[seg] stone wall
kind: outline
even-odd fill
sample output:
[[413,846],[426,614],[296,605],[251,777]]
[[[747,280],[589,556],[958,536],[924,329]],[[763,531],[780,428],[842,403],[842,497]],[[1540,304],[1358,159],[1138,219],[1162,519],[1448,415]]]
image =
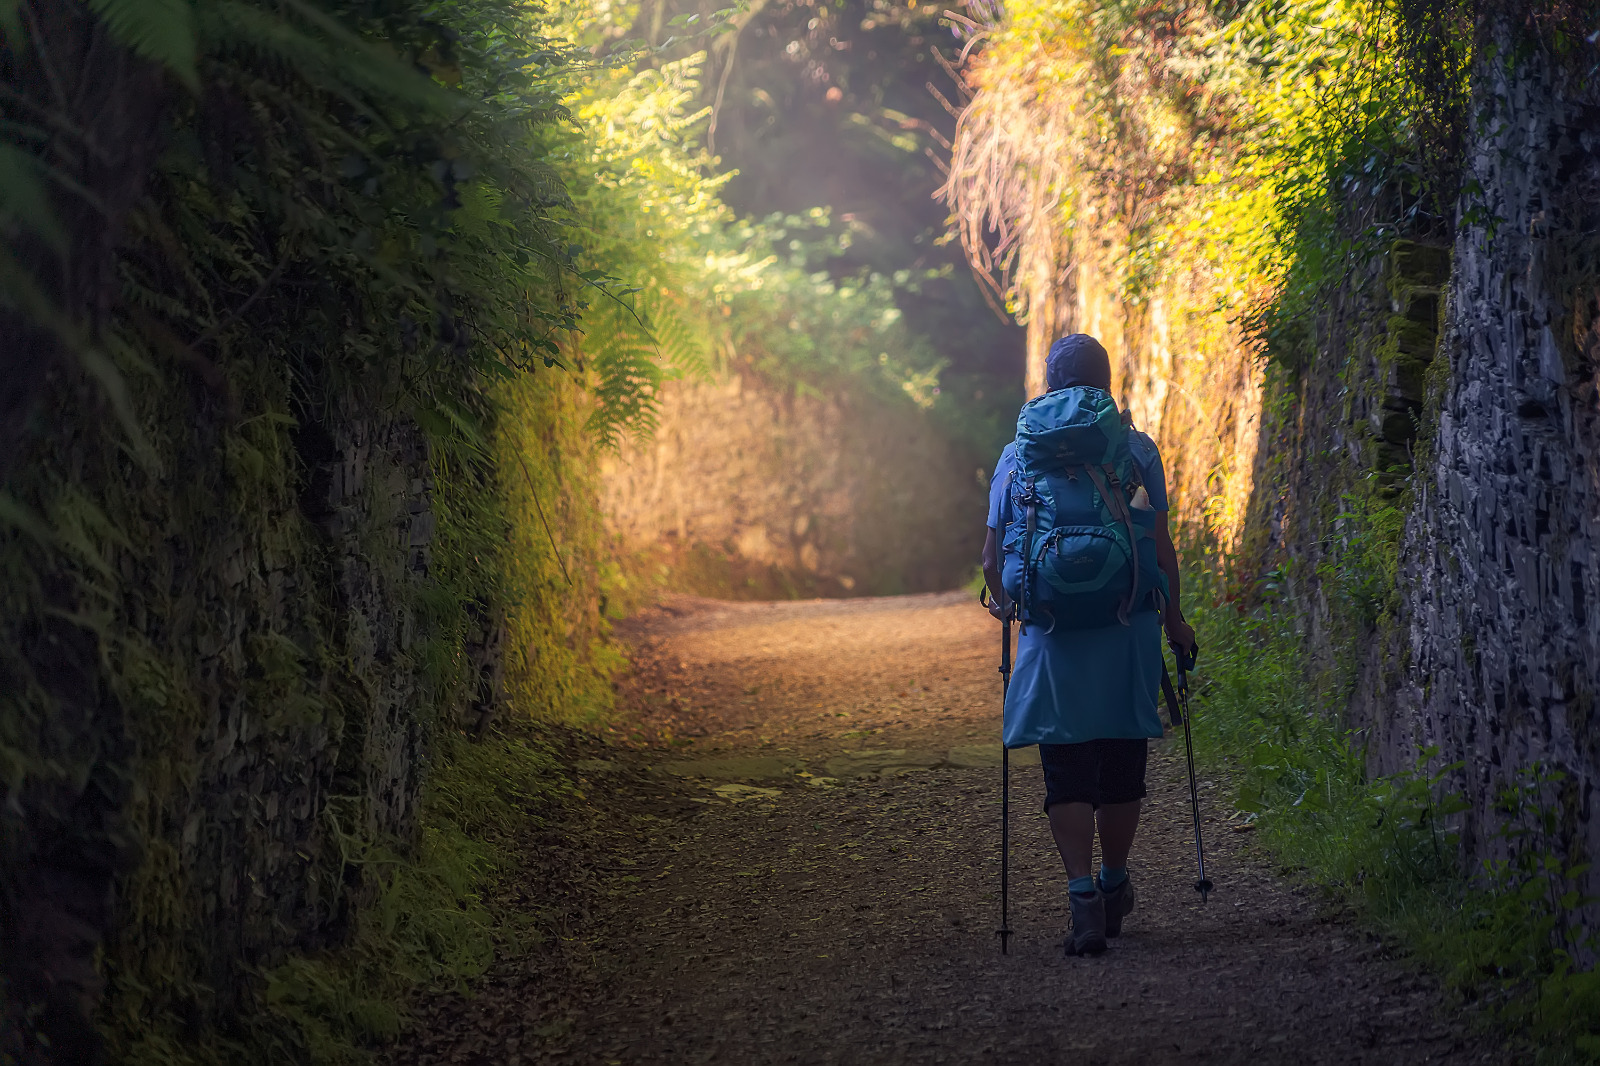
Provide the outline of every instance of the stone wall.
[[[185,594],[200,606],[185,637],[194,639],[192,669],[206,681],[192,739],[197,757],[188,769],[193,783],[171,795],[146,829],[151,840],[175,844],[172,888],[198,926],[161,930],[168,937],[194,936],[224,1008],[239,995],[241,961],[271,966],[287,951],[328,946],[342,938],[352,903],[345,840],[410,840],[434,716],[415,662],[425,631],[414,596],[428,576],[433,529],[427,451],[417,427],[358,408],[339,412],[325,427],[308,420],[297,434],[307,475],[295,511],[279,514],[281,539],[260,536],[242,520],[214,543],[196,543]],[[298,551],[281,550],[298,538],[302,520],[317,530]],[[127,920],[120,927],[142,941],[156,930]],[[138,893],[127,893],[124,909],[140,901]],[[302,641],[320,629],[321,646]]]
[[[36,439],[27,465],[7,484],[8,520],[32,514],[49,533],[9,522],[0,540],[7,575],[4,815],[0,815],[0,976],[4,982],[0,1056],[20,1062],[95,1062],[102,1032],[114,1032],[116,1052],[161,1062],[166,1039],[243,1038],[245,1020],[258,1017],[261,976],[289,956],[342,943],[374,887],[363,868],[372,845],[406,846],[416,831],[416,807],[441,709],[451,698],[428,665],[430,643],[458,639],[424,606],[436,529],[429,449],[419,428],[376,391],[337,390],[318,408],[293,402],[319,386],[258,365],[235,379],[237,410],[205,394],[154,386],[134,393],[149,451],[140,461],[112,424],[66,418]],[[63,413],[86,397],[63,388],[48,399]]]
[[863,395],[775,385],[755,377],[729,374],[714,381],[673,381],[664,388],[658,429],[647,440],[626,442],[602,467],[603,502],[610,527],[640,566],[665,565],[670,583],[706,594],[739,596],[880,594],[945,589],[960,585],[974,570],[982,544],[984,517],[984,462],[967,454],[912,404]]
[[1368,690],[1382,766],[1398,769],[1428,745],[1467,765],[1461,780],[1472,803],[1469,843],[1482,852],[1496,794],[1520,771],[1539,761],[1568,775],[1559,791],[1564,833],[1574,854],[1600,858],[1600,719],[1595,702],[1600,690],[1600,576],[1594,553],[1600,542],[1600,415],[1595,377],[1600,358],[1600,94],[1537,47],[1512,50],[1521,34],[1502,23],[1491,34],[1506,47],[1479,61],[1474,71],[1472,116],[1440,358],[1447,361],[1433,450],[1416,477],[1417,505],[1408,525],[1399,581],[1405,610],[1396,671],[1392,692]]
[[1263,417],[1236,577],[1252,596],[1271,579],[1300,610],[1309,669],[1331,690],[1353,690],[1364,675],[1361,691],[1383,687],[1376,677],[1394,657],[1392,620],[1403,605],[1397,587],[1401,531],[1409,505],[1414,458],[1432,447],[1426,403],[1430,374],[1436,382],[1439,311],[1451,265],[1447,247],[1400,238],[1350,272],[1331,294],[1309,337],[1307,364],[1298,368],[1276,367],[1263,384]]
[[1501,25],[1488,31],[1504,47],[1474,68],[1470,132],[1453,243],[1401,240],[1342,282],[1316,327],[1310,364],[1269,378],[1243,565],[1278,572],[1304,620],[1308,663],[1329,684],[1351,692],[1348,721],[1360,730],[1375,774],[1462,763],[1454,782],[1470,802],[1461,825],[1466,852],[1474,859],[1498,854],[1496,802],[1503,790],[1537,763],[1566,777],[1544,797],[1559,808],[1561,845],[1573,861],[1600,856],[1600,727],[1593,696],[1600,691],[1600,630],[1593,609],[1600,586],[1591,555],[1600,533],[1600,422],[1595,375],[1600,365],[1600,210],[1600,102],[1592,88],[1580,89],[1539,46],[1513,48],[1523,32]]
[[[521,675],[586,674],[584,694],[610,690],[591,638],[603,628],[594,576],[598,521],[588,483],[544,493],[556,518],[539,536],[585,552],[591,579],[566,582],[550,556],[522,560],[514,581],[504,557],[535,518],[512,508],[499,475],[496,390],[582,375],[508,373],[505,324],[569,305],[560,278],[505,274],[506,259],[565,249],[558,182],[548,174],[543,195],[511,194],[490,242],[460,234],[453,213],[477,192],[492,199],[524,178],[492,174],[504,140],[407,89],[408,65],[366,66],[353,78],[289,52],[235,48],[227,34],[203,34],[174,51],[149,50],[101,4],[39,4],[27,41],[5,40],[8,146],[39,162],[3,184],[30,207],[0,227],[6,293],[0,309],[0,1063],[42,1064],[348,1061],[329,1045],[384,1024],[380,967],[396,980],[451,939],[408,953],[431,918],[456,908],[467,883],[420,825],[422,782],[445,758],[436,733],[483,728],[498,703],[507,618],[543,605],[532,584],[585,623],[522,642]],[[256,10],[284,40],[404,37],[405,10],[337,30],[343,11],[314,5],[286,23]],[[530,486],[560,465],[587,466],[583,411],[532,427],[543,440],[515,458]],[[423,155],[381,150],[401,116]],[[463,18],[453,29],[494,39],[506,21]],[[361,182],[338,162],[344,149],[367,161]],[[487,76],[518,70],[479,54]]]

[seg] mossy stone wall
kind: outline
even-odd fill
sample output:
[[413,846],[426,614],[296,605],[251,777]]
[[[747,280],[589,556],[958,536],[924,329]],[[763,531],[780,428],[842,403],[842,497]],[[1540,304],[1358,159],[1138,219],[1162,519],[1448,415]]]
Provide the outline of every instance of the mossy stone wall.
[[405,847],[414,837],[417,799],[430,762],[433,731],[470,710],[474,636],[435,575],[434,467],[426,437],[379,383],[298,380],[286,365],[240,360],[219,366],[232,379],[229,404],[201,389],[169,388],[171,365],[130,377],[139,444],[95,405],[93,388],[61,388],[49,399],[63,417],[35,437],[25,469],[7,485],[7,525],[0,541],[6,571],[3,858],[5,1026],[0,1048],[22,1062],[93,1060],[107,1036],[114,1057],[143,1062],[185,1062],[181,1046],[198,1032],[242,1041],[257,1009],[261,975],[290,955],[339,945],[373,886],[363,867],[378,842]]
[[1285,592],[1306,621],[1306,660],[1344,711],[1376,774],[1461,763],[1451,782],[1469,801],[1460,827],[1469,859],[1497,855],[1500,794],[1536,762],[1563,774],[1560,837],[1574,862],[1600,855],[1600,720],[1593,708],[1600,682],[1600,631],[1593,608],[1600,590],[1595,564],[1600,429],[1595,374],[1600,365],[1600,218],[1594,206],[1600,187],[1600,97],[1515,27],[1499,24],[1472,72],[1472,114],[1454,242],[1397,240],[1331,293],[1308,367],[1270,374],[1244,564]]
[[1398,582],[1402,603],[1399,655],[1376,742],[1381,766],[1396,767],[1425,747],[1437,746],[1445,760],[1466,762],[1460,781],[1471,803],[1467,843],[1477,852],[1492,851],[1495,800],[1518,772],[1537,762],[1565,773],[1562,834],[1573,857],[1600,857],[1600,720],[1594,701],[1600,690],[1600,574],[1593,557],[1600,540],[1600,422],[1595,375],[1600,366],[1600,98],[1593,81],[1541,48],[1525,47],[1523,28],[1499,22],[1473,71],[1473,108],[1448,299],[1445,304],[1432,446],[1420,459]]

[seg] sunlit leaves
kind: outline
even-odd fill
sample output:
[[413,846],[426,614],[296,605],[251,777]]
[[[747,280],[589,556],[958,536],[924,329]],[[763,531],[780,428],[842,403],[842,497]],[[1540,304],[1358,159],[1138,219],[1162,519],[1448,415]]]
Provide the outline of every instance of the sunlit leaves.
[[[1126,254],[1115,258],[1118,292],[1136,304],[1170,272],[1206,273],[1218,291],[1218,310],[1237,316],[1241,302],[1259,309],[1286,293],[1285,315],[1304,302],[1298,289],[1343,268],[1327,258],[1326,221],[1349,191],[1372,197],[1397,181],[1415,202],[1416,119],[1425,103],[1402,54],[1395,10],[1384,0],[1252,0],[1220,20],[1209,8],[1173,4],[1164,12],[1165,32],[1155,31],[1147,11],[1078,0],[1023,0],[1008,6],[971,73],[978,94],[961,119],[947,191],[973,261],[1003,289],[1028,271],[1071,261],[1077,228],[1126,244]],[[1019,312],[1040,295],[1023,286],[1009,297]]]
[[720,369],[752,370],[776,383],[813,388],[823,384],[886,393],[927,406],[935,393],[940,365],[899,319],[891,279],[877,274],[841,282],[809,265],[836,255],[841,235],[822,208],[805,217],[739,222],[720,198],[727,176],[713,176],[713,163],[699,141],[708,113],[696,105],[703,54],[638,72],[620,66],[597,73],[571,101],[580,128],[570,139],[575,164],[569,177],[584,246],[578,258],[601,264],[620,281],[597,276],[574,345],[595,377],[598,406],[591,426],[607,442],[620,433],[650,428],[655,389],[672,376],[699,376]]

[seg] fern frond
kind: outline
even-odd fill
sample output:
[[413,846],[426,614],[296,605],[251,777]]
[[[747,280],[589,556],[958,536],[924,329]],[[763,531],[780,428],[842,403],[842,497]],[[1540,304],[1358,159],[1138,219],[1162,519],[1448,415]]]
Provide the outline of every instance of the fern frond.
[[193,5],[187,0],[88,0],[89,9],[102,21],[113,40],[139,55],[164,66],[192,91],[198,91],[199,85],[196,67],[196,37]]
[[710,339],[703,323],[695,320],[694,313],[681,298],[664,294],[657,287],[649,287],[641,295],[640,305],[657,346],[658,355],[667,375],[708,381],[712,375],[710,361]]
[[581,348],[593,373],[593,392],[596,404],[587,426],[604,448],[613,446],[625,429],[644,436],[654,430],[657,392],[665,376],[655,340],[644,316],[634,307],[615,300],[605,300],[585,313]]
[[387,106],[420,109],[435,115],[458,109],[460,104],[451,93],[403,61],[398,55],[358,36],[312,6],[292,1],[285,6],[314,32],[243,0],[216,0],[202,9],[202,28],[210,50],[219,45],[282,59],[307,85],[336,94],[364,112],[362,97],[383,101]]

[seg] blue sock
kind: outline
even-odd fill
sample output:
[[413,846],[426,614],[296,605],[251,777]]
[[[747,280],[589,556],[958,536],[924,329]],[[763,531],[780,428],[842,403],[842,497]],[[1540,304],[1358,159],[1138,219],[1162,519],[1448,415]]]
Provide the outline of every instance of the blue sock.
[[1102,866],[1099,875],[1099,884],[1102,889],[1108,891],[1116,889],[1127,880],[1128,874],[1126,867],[1120,868],[1113,868]]
[[1075,894],[1084,895],[1094,894],[1095,890],[1094,878],[1090,876],[1069,879],[1069,891]]

